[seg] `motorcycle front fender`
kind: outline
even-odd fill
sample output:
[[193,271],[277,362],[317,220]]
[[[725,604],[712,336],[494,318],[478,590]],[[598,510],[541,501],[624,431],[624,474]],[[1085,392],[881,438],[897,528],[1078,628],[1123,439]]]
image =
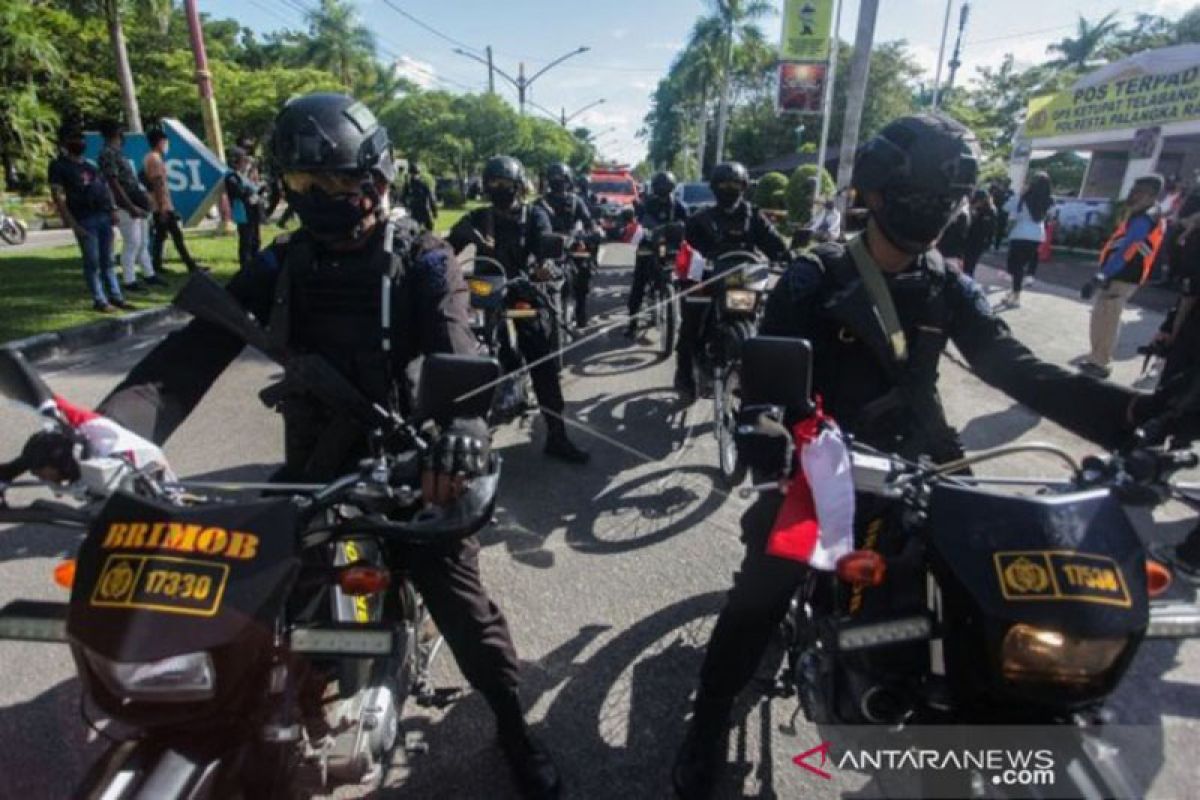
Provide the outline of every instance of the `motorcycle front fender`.
[[221,746],[174,747],[152,738],[119,742],[113,745],[91,769],[73,796],[79,800],[209,800],[225,796],[221,787],[225,764],[233,759],[233,755]]

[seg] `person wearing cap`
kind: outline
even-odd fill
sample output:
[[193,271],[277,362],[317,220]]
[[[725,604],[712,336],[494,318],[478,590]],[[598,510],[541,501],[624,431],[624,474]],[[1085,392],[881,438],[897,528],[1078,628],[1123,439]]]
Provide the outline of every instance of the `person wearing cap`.
[[1082,289],[1081,297],[1094,300],[1090,320],[1090,354],[1078,364],[1082,371],[1100,377],[1109,376],[1119,334],[1121,315],[1129,299],[1150,277],[1156,259],[1166,237],[1167,224],[1157,204],[1157,199],[1163,185],[1161,176],[1151,174],[1136,179],[1125,201],[1125,216],[1102,249],[1099,262],[1100,270]]
[[[852,181],[870,214],[865,232],[846,243],[824,243],[794,260],[769,295],[760,334],[804,339],[812,344],[812,388],[827,414],[858,442],[914,461],[949,462],[964,454],[956,432],[948,423],[937,388],[938,364],[948,343],[952,341],[980,379],[1080,435],[1106,447],[1116,446],[1151,407],[1150,397],[1042,362],[1013,337],[1006,324],[993,313],[980,287],[958,270],[947,269],[934,246],[976,183],[980,156],[974,135],[958,122],[939,114],[897,118],[857,151]],[[784,499],[778,489],[762,492],[741,519],[745,556],[714,628],[702,666],[692,719],[672,772],[675,789],[686,800],[711,796],[727,752],[726,738],[735,701],[752,676],[798,589],[813,574],[807,563],[769,554],[766,547]],[[777,483],[790,472],[778,439],[739,430],[737,447],[759,483]],[[890,505],[863,495],[856,500],[855,533],[874,531],[876,549],[885,556],[896,555],[906,540],[898,526],[888,524]],[[893,578],[886,594],[864,592],[862,614],[905,600],[905,590],[924,596],[925,586],[907,586]],[[888,653],[890,669],[903,670],[905,652]],[[819,617],[826,606],[818,592],[807,598]],[[800,421],[795,410],[785,424]]]

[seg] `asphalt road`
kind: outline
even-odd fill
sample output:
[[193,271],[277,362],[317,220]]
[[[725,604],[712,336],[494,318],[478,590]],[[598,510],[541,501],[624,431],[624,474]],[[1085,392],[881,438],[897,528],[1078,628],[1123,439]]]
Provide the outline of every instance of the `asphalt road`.
[[[652,338],[631,344],[614,329],[572,352],[563,378],[575,437],[594,453],[587,467],[567,467],[542,457],[543,425],[500,430],[497,443],[506,461],[499,524],[484,533],[481,557],[486,583],[507,613],[524,667],[524,693],[531,721],[554,750],[572,798],[657,798],[669,796],[669,770],[708,633],[742,552],[736,523],[746,503],[720,488],[708,404],[679,408],[669,388],[673,363],[658,359]],[[0,642],[0,798],[63,798],[103,745],[79,721],[79,683],[64,647]],[[1200,743],[1200,647],[1190,643],[1147,643],[1114,703],[1120,721],[1151,726],[1137,757],[1137,769],[1153,780],[1149,797],[1200,797],[1200,774],[1188,765]],[[258,476],[281,458],[281,428],[277,417],[257,403],[256,393],[276,370],[261,357],[248,352],[216,383],[203,404],[169,443],[167,453],[182,476]],[[485,705],[470,694],[443,713],[411,708],[406,715],[409,743],[428,745],[428,752],[397,760],[386,795],[426,798],[504,798],[513,796]],[[795,700],[768,701],[750,691],[741,704],[720,797],[832,798],[861,787],[870,776],[843,772],[824,782],[792,764],[792,757],[820,743],[821,733],[794,715]],[[940,379],[950,415],[972,450],[1015,441],[1051,440],[1082,456],[1093,448],[985,386],[949,359]],[[72,533],[22,526],[0,531],[0,602],[21,598],[63,599],[51,580],[51,568],[78,543]],[[1070,291],[1040,284],[1026,292],[1023,309],[1005,313],[1019,336],[1048,360],[1065,364],[1084,350],[1088,310]],[[96,402],[155,341],[151,334],[45,365],[54,389],[79,402]],[[1133,350],[1156,326],[1161,314],[1134,307],[1129,310],[1114,380],[1132,384],[1141,365]],[[622,315],[629,274],[614,251],[597,281],[595,304],[604,323]],[[0,455],[15,453],[35,422],[10,406],[0,406]],[[1031,455],[996,464],[995,472],[1015,475],[1061,475],[1054,461]],[[1158,527],[1141,514],[1140,527],[1156,536],[1181,537],[1186,530],[1186,514],[1171,507],[1158,512]],[[463,685],[450,659],[443,658],[437,675],[441,685]],[[984,268],[984,280],[998,293],[1001,278]]]

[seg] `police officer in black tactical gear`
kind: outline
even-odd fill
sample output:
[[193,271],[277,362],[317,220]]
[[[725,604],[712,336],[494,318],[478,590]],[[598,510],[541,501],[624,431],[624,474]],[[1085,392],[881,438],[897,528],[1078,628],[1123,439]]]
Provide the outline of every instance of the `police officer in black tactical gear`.
[[[656,228],[673,223],[684,223],[687,219],[687,209],[673,194],[676,184],[675,175],[669,171],[660,171],[653,175],[650,182],[650,193],[635,209],[636,218],[648,237]],[[630,319],[625,336],[635,338],[637,330],[637,315],[642,305],[646,287],[654,278],[654,270],[658,268],[657,255],[639,251],[635,264],[628,307]]]
[[[321,354],[373,402],[402,412],[411,393],[404,370],[415,357],[439,352],[473,354],[478,351],[468,323],[468,290],[454,255],[444,243],[405,220],[389,223],[386,197],[395,173],[388,133],[364,105],[345,95],[318,93],[291,100],[278,114],[270,145],[272,160],[282,179],[288,203],[302,221],[299,231],[281,236],[229,282],[227,289],[288,352]],[[557,797],[560,780],[548,753],[529,735],[518,695],[519,664],[505,618],[481,585],[477,540],[473,537],[449,546],[406,546],[401,557],[466,677],[495,712],[500,744],[525,796]],[[239,339],[211,323],[197,319],[156,346],[100,406],[101,413],[160,444],[178,427],[244,346]],[[368,451],[365,431],[300,387],[285,383],[273,392],[282,411],[285,430],[285,465],[278,480],[324,482],[353,469]],[[464,440],[477,452],[487,447],[488,433],[482,420],[457,420],[432,450],[453,455]],[[453,458],[432,460],[453,474],[468,468],[465,460]]]
[[[744,198],[750,184],[746,167],[737,162],[724,162],[715,165],[708,180],[716,199],[716,204],[693,215],[687,222],[686,239],[691,246],[710,262],[723,254],[735,251],[761,252],[771,261],[786,261],[789,257],[788,244],[762,212]],[[677,366],[674,384],[684,400],[691,400],[695,395],[693,357],[707,304],[683,299],[679,341],[677,347]]]
[[[860,442],[911,458],[925,456],[942,463],[963,453],[955,431],[947,424],[936,385],[939,358],[952,340],[979,378],[1078,434],[1110,448],[1116,445],[1142,413],[1146,396],[1042,362],[1012,336],[1006,324],[993,314],[980,287],[956,270],[946,268],[933,246],[977,181],[978,153],[973,134],[946,116],[922,115],[898,118],[858,150],[852,180],[871,214],[865,233],[846,244],[826,243],[794,261],[770,294],[760,333],[806,339],[813,345],[813,391],[823,399],[824,410]],[[782,502],[781,492],[764,492],[741,518],[746,554],[712,634],[700,676],[693,718],[672,772],[676,789],[683,798],[707,797],[726,754],[725,737],[734,700],[755,673],[770,638],[809,568],[804,564],[766,554],[766,541]],[[759,479],[769,480],[786,474],[778,441],[739,436],[739,449]],[[857,509],[856,528],[874,513],[864,499]],[[886,527],[878,540],[881,551],[892,547]]]
[[[483,192],[491,205],[471,211],[461,219],[450,232],[448,241],[457,253],[473,243],[479,254],[494,258],[504,265],[509,278],[528,278],[542,236],[553,233],[552,223],[544,207],[524,203],[525,171],[520,162],[509,156],[495,156],[486,163],[482,174]],[[543,409],[548,433],[545,448],[546,454],[572,463],[585,463],[590,456],[568,439],[562,416],[565,408],[556,359],[547,357],[554,351],[553,329],[548,312],[543,310],[536,320],[521,320],[517,328],[517,347],[528,363],[534,364],[530,374],[539,405]],[[509,370],[521,367],[510,354],[500,354]]]
[[[574,236],[578,227],[591,239],[598,233],[587,204],[573,191],[574,181],[572,170],[560,161],[548,165],[544,176],[546,191],[537,203],[548,214],[554,232],[570,237]],[[575,322],[580,327],[586,327],[588,323],[587,301],[592,277],[590,270],[573,270],[568,281],[575,304]]]

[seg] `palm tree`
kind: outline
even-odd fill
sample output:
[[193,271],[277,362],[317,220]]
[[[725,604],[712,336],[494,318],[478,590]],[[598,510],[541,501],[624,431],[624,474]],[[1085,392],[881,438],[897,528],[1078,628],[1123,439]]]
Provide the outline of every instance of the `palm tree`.
[[672,71],[680,84],[681,94],[687,97],[697,98],[695,105],[698,116],[697,126],[699,131],[697,153],[698,171],[703,175],[708,124],[708,108],[711,90],[719,80],[722,73],[722,47],[723,25],[720,19],[715,17],[701,17],[696,21],[691,32],[688,44]]
[[1059,53],[1061,57],[1049,63],[1053,66],[1082,69],[1088,66],[1097,56],[1119,24],[1113,19],[1118,12],[1111,12],[1096,23],[1090,23],[1081,14],[1078,19],[1075,37],[1067,37],[1047,47],[1047,53]]
[[723,31],[724,64],[721,74],[722,80],[718,118],[716,149],[716,160],[720,161],[723,157],[729,111],[729,92],[733,67],[733,55],[735,45],[738,39],[756,38],[761,40],[763,35],[756,22],[774,12],[774,7],[766,0],[713,0],[716,10],[715,17],[720,20]]
[[307,15],[309,30],[302,52],[307,64],[335,74],[348,91],[354,85],[356,76],[368,74],[374,70],[375,50],[375,38],[373,32],[361,23],[352,4],[341,0],[322,0],[320,7],[311,11]]

